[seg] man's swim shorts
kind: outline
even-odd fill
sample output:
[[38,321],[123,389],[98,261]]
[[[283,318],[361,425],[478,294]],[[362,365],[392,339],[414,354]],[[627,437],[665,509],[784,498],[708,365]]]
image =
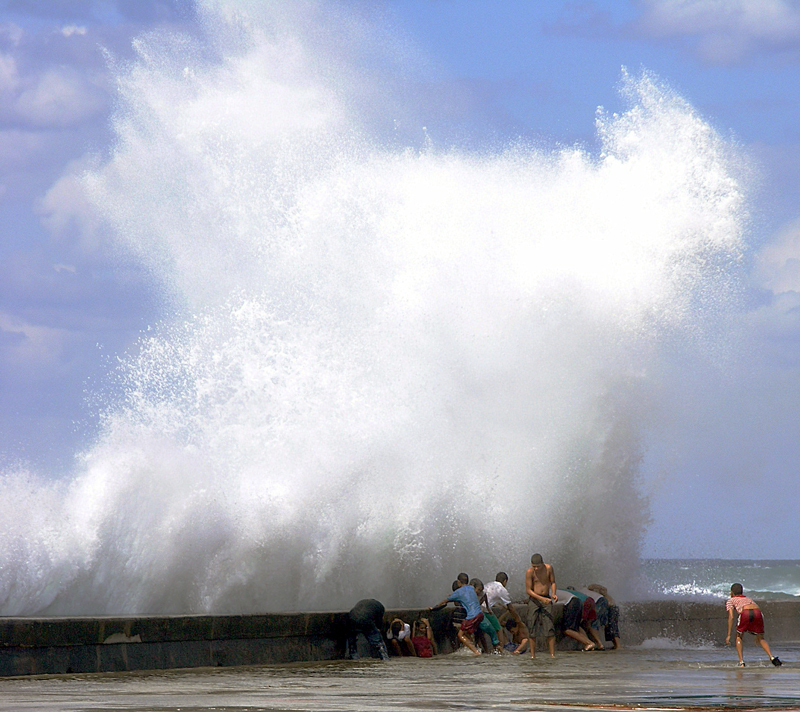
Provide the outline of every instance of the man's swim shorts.
[[461,625],[461,631],[467,633],[474,633],[478,628],[480,624],[484,617],[483,613],[482,613],[470,619],[466,619]]
[[528,603],[527,624],[531,638],[550,637],[555,635],[554,621],[553,616],[553,604],[543,604],[532,599]]
[[742,633],[749,632],[753,634],[764,634],[764,626],[762,614],[760,609],[746,609],[741,612],[737,628],[737,633]]
[[582,605],[580,599],[573,597],[564,605],[562,617],[562,626],[563,630],[571,630],[576,631],[579,629],[582,615]]

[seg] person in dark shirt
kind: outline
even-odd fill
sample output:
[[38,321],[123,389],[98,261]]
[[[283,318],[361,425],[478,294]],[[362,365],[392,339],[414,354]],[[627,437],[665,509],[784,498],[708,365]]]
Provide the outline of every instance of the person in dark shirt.
[[362,599],[348,612],[348,653],[350,658],[355,660],[359,659],[357,644],[357,637],[359,633],[363,634],[368,642],[374,657],[376,653],[382,660],[388,660],[389,656],[380,630],[383,626],[383,620],[386,608],[378,601],[374,599]]

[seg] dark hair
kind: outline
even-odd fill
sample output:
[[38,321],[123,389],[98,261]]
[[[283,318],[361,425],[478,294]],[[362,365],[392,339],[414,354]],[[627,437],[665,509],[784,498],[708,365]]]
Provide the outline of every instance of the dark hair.
[[508,618],[510,619],[506,620],[505,625],[506,629],[510,631],[518,625],[516,621],[512,618]]
[[731,587],[731,593],[734,595],[743,595],[743,588],[742,584],[738,583],[734,583]]
[[469,582],[469,586],[470,585],[477,589],[478,588],[483,588],[483,583],[480,579],[476,578],[474,578]]
[[543,558],[540,553],[536,553],[532,555],[531,560],[531,564],[534,565],[541,565],[544,563]]
[[398,620],[394,620],[391,625],[393,636],[397,637],[402,630],[404,626],[402,622]]
[[495,576],[495,581],[502,583],[507,582],[508,580],[508,575],[504,572],[500,572]]
[[452,585],[452,590],[455,591],[460,587],[460,582],[458,579],[454,581]]
[[461,582],[462,584],[467,585],[469,581],[469,576],[465,573],[459,573],[457,577],[457,580]]

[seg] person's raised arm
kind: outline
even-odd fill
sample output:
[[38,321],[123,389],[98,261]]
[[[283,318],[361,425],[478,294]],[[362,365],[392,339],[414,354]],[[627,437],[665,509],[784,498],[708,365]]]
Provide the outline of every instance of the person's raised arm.
[[447,598],[442,601],[434,606],[432,606],[428,607],[428,610],[433,611],[438,610],[445,607],[448,604],[449,600]]
[[434,655],[438,655],[438,650],[435,639],[433,633],[432,626],[430,625],[430,621],[426,618],[422,618],[426,625],[426,635],[430,642],[432,647],[432,651]]

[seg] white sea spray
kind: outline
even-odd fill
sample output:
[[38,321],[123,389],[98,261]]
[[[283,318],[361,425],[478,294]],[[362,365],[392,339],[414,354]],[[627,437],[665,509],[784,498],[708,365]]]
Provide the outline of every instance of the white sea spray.
[[440,599],[458,570],[489,577],[506,568],[516,591],[532,552],[545,553],[565,583],[599,580],[621,595],[633,581],[648,510],[638,485],[643,436],[657,414],[658,368],[663,350],[696,337],[727,301],[741,248],[745,201],[735,173],[734,151],[687,103],[648,73],[623,77],[624,113],[598,113],[598,153],[577,146],[546,150],[521,144],[493,152],[469,153],[428,143],[422,150],[383,142],[365,129],[363,94],[345,53],[325,54],[291,8],[217,1],[199,6],[206,34],[198,39],[162,33],[137,40],[138,60],[118,70],[119,98],[113,151],[85,182],[121,249],[148,268],[164,300],[164,317],[121,362],[104,408],[100,436],[80,458],[72,480],[56,487],[28,475],[4,475],[1,492],[18,503],[1,533],[0,606],[5,613],[170,613],[342,608],[367,595],[391,605],[426,605]]

